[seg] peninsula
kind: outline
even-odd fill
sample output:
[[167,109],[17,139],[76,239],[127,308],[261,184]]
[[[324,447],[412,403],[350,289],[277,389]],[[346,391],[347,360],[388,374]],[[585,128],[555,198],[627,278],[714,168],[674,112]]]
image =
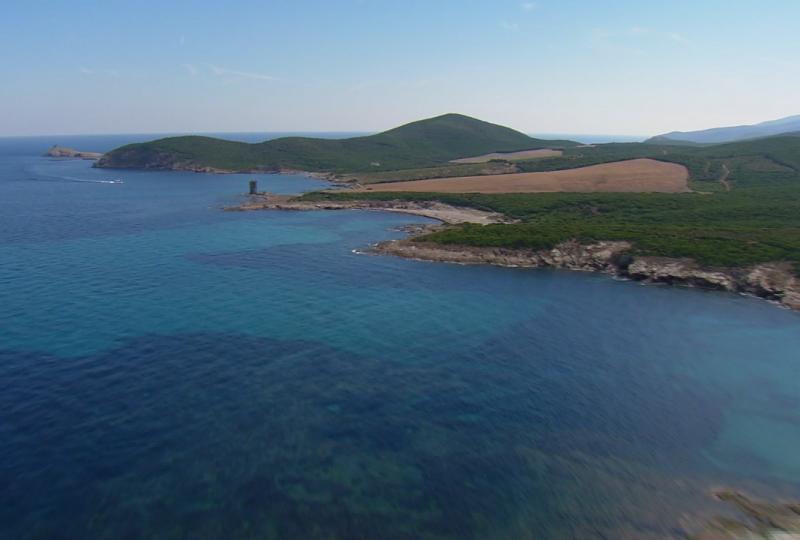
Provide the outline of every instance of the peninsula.
[[[403,211],[441,219],[445,226],[420,230],[409,239],[378,246],[375,251],[426,260],[535,267],[549,266],[606,272],[633,279],[712,288],[757,295],[800,310],[800,136],[793,133],[723,144],[687,145],[654,142],[582,145],[573,141],[536,139],[511,129],[454,113],[401,126],[375,135],[339,140],[292,137],[252,144],[202,137],[178,137],[125,146],[105,154],[95,166],[224,172],[302,170],[327,177],[349,188],[310,193],[290,200],[256,196],[237,209],[281,209],[285,210],[358,208]],[[445,208],[478,210],[485,217],[452,218],[461,215]]]
[[296,170],[337,174],[350,172],[389,171],[438,165],[469,156],[476,156],[498,152],[512,152],[578,146],[574,141],[548,141],[533,138],[512,129],[456,114],[447,114],[435,118],[414,122],[374,135],[343,139],[326,139],[302,137],[285,137],[254,144],[197,136],[172,137],[149,142],[127,145],[109,152],[98,161],[97,167],[178,170],[209,172],[270,172],[286,170]]

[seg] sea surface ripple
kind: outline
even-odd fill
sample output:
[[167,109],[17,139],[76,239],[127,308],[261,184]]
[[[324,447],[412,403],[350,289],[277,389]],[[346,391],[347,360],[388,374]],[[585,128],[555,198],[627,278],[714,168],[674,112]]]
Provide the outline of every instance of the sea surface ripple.
[[[50,143],[33,138],[0,141],[0,539],[179,539],[312,538],[453,539],[670,538],[726,510],[708,496],[712,487],[729,486],[769,497],[800,497],[800,316],[762,301],[723,293],[641,285],[589,274],[427,263],[353,253],[374,242],[403,236],[396,228],[425,218],[377,212],[221,212],[220,207],[240,201],[250,176],[97,170],[88,162],[39,158]],[[261,188],[285,194],[319,188],[322,182],[301,176],[258,175]],[[119,139],[83,139],[81,150],[105,150]]]

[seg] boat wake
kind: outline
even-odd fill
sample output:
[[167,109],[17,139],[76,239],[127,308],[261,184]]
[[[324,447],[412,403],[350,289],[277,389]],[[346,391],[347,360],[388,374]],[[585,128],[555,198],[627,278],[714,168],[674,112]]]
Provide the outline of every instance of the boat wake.
[[32,178],[30,180],[41,181],[59,181],[68,182],[87,183],[110,184],[124,184],[123,180],[119,179],[89,179],[65,176],[55,176],[45,175],[44,177]]

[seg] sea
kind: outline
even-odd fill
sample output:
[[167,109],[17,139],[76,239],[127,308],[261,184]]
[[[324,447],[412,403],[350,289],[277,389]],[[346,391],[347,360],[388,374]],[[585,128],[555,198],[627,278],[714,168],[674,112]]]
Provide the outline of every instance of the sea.
[[0,539],[184,539],[678,539],[716,516],[736,514],[711,496],[716,489],[735,489],[766,500],[800,499],[800,315],[761,300],[727,293],[638,284],[589,273],[428,263],[363,253],[373,243],[404,237],[403,227],[427,218],[373,211],[227,212],[221,208],[243,201],[249,178],[257,178],[260,189],[287,194],[325,188],[325,182],[300,175],[231,175],[94,169],[90,161],[41,157],[52,143],[100,152],[150,135],[0,138]]

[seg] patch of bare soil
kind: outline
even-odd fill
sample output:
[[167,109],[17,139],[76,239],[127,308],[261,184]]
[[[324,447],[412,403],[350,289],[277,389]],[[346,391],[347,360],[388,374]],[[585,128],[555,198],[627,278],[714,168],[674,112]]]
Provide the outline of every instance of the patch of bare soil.
[[635,159],[574,169],[556,171],[445,178],[377,184],[362,189],[368,191],[401,192],[486,193],[584,192],[654,192],[671,193],[688,192],[688,170],[683,165],[648,159]]

